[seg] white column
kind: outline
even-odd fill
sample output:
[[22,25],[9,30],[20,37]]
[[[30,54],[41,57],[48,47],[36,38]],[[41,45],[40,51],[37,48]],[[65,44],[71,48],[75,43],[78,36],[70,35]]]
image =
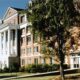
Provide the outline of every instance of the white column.
[[10,41],[11,45],[10,46],[11,54],[13,54],[13,33],[12,32],[14,31],[10,30]]
[[73,69],[74,67],[73,57],[71,55],[70,57],[70,68]]
[[8,55],[10,55],[11,51],[10,52],[11,47],[10,43],[11,45],[11,43],[10,39],[11,41],[10,37],[11,39],[10,34],[10,30],[8,30]]
[[6,32],[4,30],[4,39],[3,46],[4,46],[3,49],[5,55],[6,49]]
[[80,67],[80,55],[79,57],[79,69]]
[[0,56],[1,54],[1,32],[0,34]]
[[18,42],[17,44],[18,38],[18,30],[16,28],[15,33],[15,52],[17,56],[18,54],[18,50],[17,52],[18,49],[17,48]]

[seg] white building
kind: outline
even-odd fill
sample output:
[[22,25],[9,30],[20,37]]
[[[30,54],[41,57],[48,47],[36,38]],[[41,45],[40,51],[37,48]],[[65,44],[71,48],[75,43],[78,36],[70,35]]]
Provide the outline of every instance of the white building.
[[19,55],[20,57],[19,48],[20,50],[19,45],[19,36],[20,38],[19,33],[19,21],[20,23],[19,19],[20,21],[19,17],[20,19],[18,11],[21,11],[23,9],[13,8],[9,7],[6,12],[3,18],[2,24],[0,24],[0,68],[8,67],[12,64],[14,63],[18,63],[19,65]]

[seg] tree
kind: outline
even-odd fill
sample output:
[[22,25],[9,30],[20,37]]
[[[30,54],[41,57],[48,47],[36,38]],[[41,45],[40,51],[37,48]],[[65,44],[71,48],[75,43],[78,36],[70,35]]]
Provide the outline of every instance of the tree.
[[[30,3],[27,11],[28,19],[31,23],[32,25],[32,29],[33,33],[38,33],[41,38],[44,38],[42,39],[45,44],[46,42],[46,47],[48,47],[48,51],[50,51],[51,48],[54,53],[56,52],[56,54],[59,60],[60,66],[60,72],[62,80],[64,80],[63,66],[65,57],[65,45],[66,41],[69,36],[69,32],[68,29],[72,26],[70,25],[75,25],[79,24],[76,22],[80,22],[78,15],[79,16],[78,11],[77,10],[76,12],[73,2],[73,0],[32,0],[31,3],[31,5]],[[54,45],[57,44],[57,46]]]

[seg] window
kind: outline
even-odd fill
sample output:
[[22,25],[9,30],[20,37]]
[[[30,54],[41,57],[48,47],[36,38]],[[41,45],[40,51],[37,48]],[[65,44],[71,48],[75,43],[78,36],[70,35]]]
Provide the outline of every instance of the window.
[[79,68],[79,64],[77,64],[77,68]]
[[26,64],[25,63],[25,60],[23,58],[22,60],[22,65]]
[[42,58],[42,64],[45,64],[45,58]]
[[70,55],[75,56],[75,54],[73,53]]
[[31,35],[28,35],[27,38],[27,43],[28,45],[31,41]]
[[79,64],[74,64],[74,68],[79,68]]
[[21,16],[21,23],[25,22],[25,16]]
[[50,57],[50,64],[53,64],[54,62],[54,61],[53,57]]
[[80,53],[77,55],[80,56]]
[[38,34],[36,32],[33,36],[33,40],[35,44],[38,40]]
[[26,29],[27,34],[30,30],[31,29],[30,26],[27,26]]
[[38,64],[38,58],[35,58],[34,61],[35,64]]
[[38,46],[37,46],[35,47],[34,48],[34,52],[38,52]]
[[73,57],[73,62],[78,63],[78,58],[76,56],[74,59]]
[[25,41],[25,37],[22,37],[21,40],[21,46]]
[[76,68],[76,64],[74,64],[74,68]]
[[75,63],[76,59],[76,58],[73,59]]
[[21,49],[21,54],[25,54],[25,49]]
[[27,48],[27,53],[31,53],[31,48]]
[[29,58],[28,60],[27,58],[27,63],[30,64],[31,64],[31,58]]

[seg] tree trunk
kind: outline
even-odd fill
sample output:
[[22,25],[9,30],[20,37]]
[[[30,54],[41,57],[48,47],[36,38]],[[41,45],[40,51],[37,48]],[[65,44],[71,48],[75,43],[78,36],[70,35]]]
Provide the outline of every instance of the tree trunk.
[[60,63],[60,70],[61,80],[65,80],[64,75],[63,64],[64,63]]

